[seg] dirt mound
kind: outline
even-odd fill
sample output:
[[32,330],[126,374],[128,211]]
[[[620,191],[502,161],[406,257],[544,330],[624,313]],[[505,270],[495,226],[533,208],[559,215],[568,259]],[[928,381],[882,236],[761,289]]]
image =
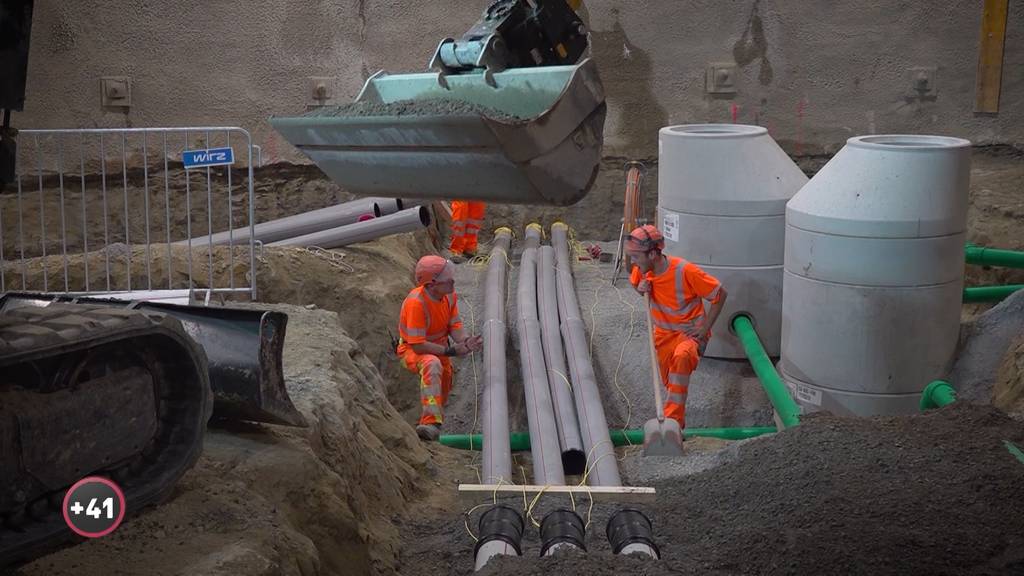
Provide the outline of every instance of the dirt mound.
[[[260,302],[311,305],[338,313],[342,326],[372,360],[383,377],[393,404],[402,412],[419,405],[416,379],[399,365],[392,351],[390,333],[396,333],[398,314],[403,300],[413,285],[411,273],[417,258],[434,250],[424,232],[397,235],[333,251],[299,248],[265,248],[258,254],[256,267],[257,297]],[[148,258],[145,247],[114,244],[109,249],[68,256],[67,286],[72,291],[105,290],[108,258],[112,289],[177,289],[188,288],[189,259],[187,247],[171,245],[168,258],[167,245],[152,245]],[[235,286],[247,286],[249,282],[249,248],[236,247],[233,252],[227,247],[214,247],[211,259],[206,246],[192,250],[191,266],[194,288],[210,286],[227,287],[233,272]],[[7,262],[3,269],[7,290],[44,290],[44,275],[49,290],[63,290],[65,285],[64,261],[62,256],[27,259],[24,271],[19,262]],[[153,283],[147,283],[147,259]],[[86,281],[86,262],[88,266],[88,285]]]
[[350,246],[338,251],[311,251],[300,248],[266,249],[258,269],[259,300],[265,302],[300,303],[337,312],[342,326],[371,359],[385,381],[389,398],[394,406],[411,422],[419,416],[418,378],[403,368],[398,360],[391,342],[392,335],[397,336],[397,322],[402,302],[414,285],[412,271],[419,257],[433,251],[424,233],[399,235],[364,244]]
[[195,574],[311,575],[316,574],[376,574],[394,572],[398,546],[398,533],[389,518],[423,490],[422,479],[429,474],[428,452],[387,402],[382,381],[368,358],[345,332],[336,313],[291,306],[275,306],[290,315],[283,362],[289,393],[311,425],[306,429],[239,424],[209,430],[200,463],[184,477],[169,502],[130,520],[110,537],[91,541],[38,560],[21,570],[24,575]]
[[[536,530],[529,528],[523,557],[499,560],[480,574],[519,576],[552,573],[608,575],[645,574],[1021,574],[1024,567],[1024,464],[1008,450],[1006,441],[1024,448],[1024,427],[993,407],[960,403],[918,416],[858,419],[819,415],[808,417],[802,425],[779,434],[743,443],[737,458],[705,472],[657,481],[658,504],[647,507],[663,557],[661,562],[611,557],[603,532],[609,509],[594,509],[587,539],[588,555],[537,559]],[[426,553],[405,548],[403,567],[413,558],[419,570],[472,574],[472,541],[459,521],[436,527],[437,538],[462,534],[460,544],[430,564]]]
[[961,339],[963,343],[956,362],[948,378],[951,383],[957,390],[960,398],[982,403],[991,403],[993,398],[993,388],[999,368],[1008,349],[1015,338],[1024,333],[1024,291],[1019,291],[979,316],[962,330]]
[[[1024,249],[1024,234],[1020,233],[1024,225],[1024,203],[1021,199],[1020,184],[1024,175],[1024,151],[1004,146],[973,148],[972,155],[971,188],[968,216],[968,241],[980,245],[1020,251]],[[1024,270],[998,267],[984,267],[971,265],[966,267],[966,285],[996,285],[1024,283]]]
[[1024,334],[1017,337],[1015,341],[1008,349],[997,374],[996,381],[993,391],[993,405],[1012,413],[1024,414]]

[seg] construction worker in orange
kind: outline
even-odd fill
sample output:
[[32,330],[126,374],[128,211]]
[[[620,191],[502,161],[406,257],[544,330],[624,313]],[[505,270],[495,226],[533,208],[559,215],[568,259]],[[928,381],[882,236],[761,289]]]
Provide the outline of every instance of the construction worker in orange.
[[[711,336],[711,329],[721,312],[727,297],[726,291],[719,281],[694,264],[678,257],[662,254],[665,243],[662,233],[654,225],[644,225],[633,230],[626,240],[625,249],[633,264],[630,281],[640,294],[650,294],[655,347],[661,379],[667,390],[665,417],[677,420],[681,428],[685,428],[685,408],[690,378],[696,368]],[[705,300],[711,303],[709,312],[705,313]]]
[[421,417],[416,428],[418,436],[425,440],[437,440],[444,417],[444,408],[450,392],[453,378],[451,356],[464,356],[482,348],[482,336],[467,336],[460,318],[455,290],[454,264],[439,256],[429,255],[421,258],[415,268],[415,280],[417,285],[404,300],[400,313],[399,326],[400,337],[397,352],[404,366],[420,376]]
[[451,201],[452,219],[451,230],[452,236],[449,248],[452,260],[458,263],[476,255],[478,240],[478,233],[482,226],[485,212],[485,203],[468,201]]

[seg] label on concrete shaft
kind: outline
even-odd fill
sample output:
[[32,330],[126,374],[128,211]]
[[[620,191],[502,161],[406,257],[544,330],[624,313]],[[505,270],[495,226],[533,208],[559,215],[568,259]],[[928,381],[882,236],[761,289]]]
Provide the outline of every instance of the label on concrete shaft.
[[800,384],[796,385],[796,395],[797,401],[806,404],[810,404],[816,406],[821,406],[822,398],[822,391]]
[[679,214],[666,213],[663,215],[661,231],[666,239],[677,242],[679,238]]

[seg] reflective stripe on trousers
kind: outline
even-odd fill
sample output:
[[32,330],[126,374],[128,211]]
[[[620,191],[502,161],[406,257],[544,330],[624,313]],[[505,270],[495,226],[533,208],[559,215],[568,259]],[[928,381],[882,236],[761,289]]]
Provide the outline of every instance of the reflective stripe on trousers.
[[443,424],[443,411],[450,393],[453,377],[453,371],[450,359],[429,354],[418,355],[410,349],[405,352],[402,359],[405,368],[420,375],[420,386],[421,416],[418,424]]
[[681,428],[685,428],[685,405],[690,377],[699,363],[704,346],[683,333],[655,329],[654,336],[656,352],[658,359],[660,377],[666,389],[666,399],[664,409],[665,417],[677,420]]
[[452,223],[451,228],[452,236],[449,248],[453,254],[460,254],[464,252],[476,252],[478,245],[477,235],[483,223],[485,204],[481,202],[452,201]]

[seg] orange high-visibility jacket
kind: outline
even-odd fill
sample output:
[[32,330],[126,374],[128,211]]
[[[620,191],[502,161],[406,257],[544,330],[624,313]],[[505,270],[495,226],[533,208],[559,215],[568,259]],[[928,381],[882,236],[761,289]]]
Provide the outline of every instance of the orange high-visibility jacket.
[[450,331],[462,328],[457,305],[457,295],[453,293],[435,301],[422,285],[411,291],[404,301],[400,312],[399,327],[400,342],[398,349],[398,354],[404,354],[411,344],[430,342],[446,346]]
[[[652,284],[651,303],[652,318],[656,330],[680,332],[685,328],[695,326],[705,314],[703,300],[709,300],[713,305],[720,300],[720,282],[697,266],[681,258],[667,255],[668,267],[661,275],[647,274],[647,280]],[[637,286],[644,276],[635,265],[632,270],[630,280],[633,285]]]

